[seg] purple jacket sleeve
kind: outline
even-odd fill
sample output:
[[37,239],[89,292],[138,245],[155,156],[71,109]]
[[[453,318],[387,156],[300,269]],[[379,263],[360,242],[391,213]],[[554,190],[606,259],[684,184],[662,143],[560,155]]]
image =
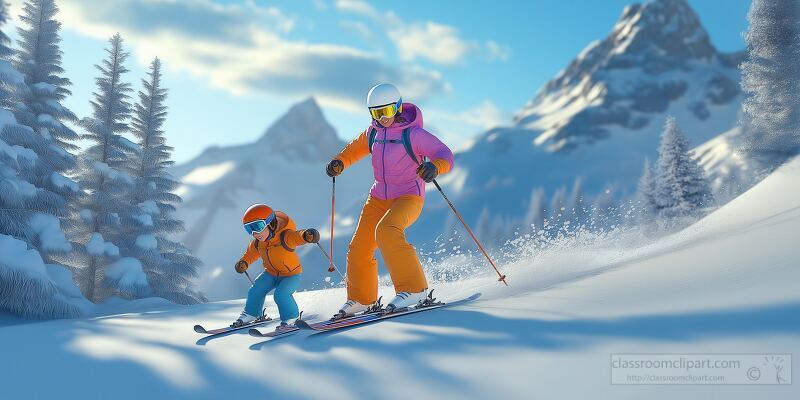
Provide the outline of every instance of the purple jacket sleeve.
[[414,152],[430,159],[436,166],[440,174],[448,173],[452,169],[454,162],[454,157],[452,151],[434,135],[422,128],[417,128],[412,131],[411,140]]

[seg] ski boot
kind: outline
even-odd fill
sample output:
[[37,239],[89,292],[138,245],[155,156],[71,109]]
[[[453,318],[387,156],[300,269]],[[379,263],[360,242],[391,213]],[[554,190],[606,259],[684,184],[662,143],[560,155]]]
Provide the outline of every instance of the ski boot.
[[237,320],[232,323],[229,327],[236,328],[249,324],[252,324],[271,320],[271,318],[266,316],[265,309],[261,316],[253,316],[248,314],[244,311],[241,313]]
[[297,326],[296,322],[303,319],[302,318],[303,312],[301,311],[295,321],[290,324],[284,321],[280,321],[282,322],[276,327],[275,331],[278,332],[296,330]]
[[390,313],[404,310],[419,305],[428,298],[427,289],[417,293],[402,292],[398,292],[394,299],[386,306],[386,313]]
[[387,305],[384,311],[385,314],[407,310],[413,308],[417,309],[439,304],[440,304],[433,296],[433,290],[429,291],[426,289],[421,292],[417,293],[399,292],[395,298]]
[[341,319],[351,317],[357,314],[364,314],[378,311],[383,307],[380,303],[380,297],[377,302],[371,305],[365,305],[357,302],[353,300],[347,300],[337,313],[331,318],[332,321]]

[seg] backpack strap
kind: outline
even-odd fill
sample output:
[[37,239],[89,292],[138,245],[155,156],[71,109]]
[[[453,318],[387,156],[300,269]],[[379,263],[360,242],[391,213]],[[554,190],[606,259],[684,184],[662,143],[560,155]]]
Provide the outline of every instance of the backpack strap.
[[419,164],[419,161],[414,153],[410,137],[411,128],[405,128],[402,133],[402,142],[408,155],[409,155],[415,164]]
[[[409,156],[415,163],[415,164],[419,164],[419,161],[414,153],[411,141],[410,139],[411,127],[404,129],[402,133],[402,137],[401,141],[406,151]],[[371,154],[372,152],[373,145],[377,142],[376,138],[377,134],[377,130],[373,127],[372,127],[369,133],[368,140],[369,150]],[[397,140],[381,140],[380,143],[397,143]]]
[[372,153],[372,149],[377,135],[377,130],[373,127],[371,127],[368,137],[368,140],[369,152]]

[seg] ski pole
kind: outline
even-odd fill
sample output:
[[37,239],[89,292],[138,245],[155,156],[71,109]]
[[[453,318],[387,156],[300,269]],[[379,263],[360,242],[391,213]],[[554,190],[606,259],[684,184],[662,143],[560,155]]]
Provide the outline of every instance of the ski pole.
[[[320,250],[327,259],[329,259],[330,263],[333,264],[332,260],[328,254],[324,249],[321,244],[317,242],[316,244]],[[334,268],[337,273],[339,274],[342,279],[346,281],[347,280],[345,276],[340,272],[338,268]]]
[[462,217],[453,204],[448,198],[436,180],[434,178],[433,182],[436,187],[455,214],[477,245],[496,272],[499,277],[498,281],[502,281],[507,287],[509,285],[506,281],[506,276],[501,273],[484,248]]
[[334,251],[333,252],[334,241],[334,235],[335,201],[335,184],[336,180],[335,175],[332,179],[331,212],[330,238],[330,250],[329,263],[330,261],[328,272],[332,272],[336,269],[333,263],[333,257]]
[[250,281],[252,285],[254,283],[253,279],[252,279],[249,274],[245,269],[244,273]]

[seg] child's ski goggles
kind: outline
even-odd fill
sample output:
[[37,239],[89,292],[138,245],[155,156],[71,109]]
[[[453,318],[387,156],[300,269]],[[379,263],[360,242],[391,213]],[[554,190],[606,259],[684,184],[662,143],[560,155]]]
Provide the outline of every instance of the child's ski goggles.
[[273,213],[266,219],[258,220],[244,224],[244,228],[248,235],[252,235],[254,233],[260,233],[270,225],[274,225],[276,221],[275,218],[275,214]]
[[370,113],[373,119],[379,120],[383,117],[391,118],[395,116],[401,109],[402,103],[402,99],[395,103],[391,103],[387,105],[377,107],[369,108]]

